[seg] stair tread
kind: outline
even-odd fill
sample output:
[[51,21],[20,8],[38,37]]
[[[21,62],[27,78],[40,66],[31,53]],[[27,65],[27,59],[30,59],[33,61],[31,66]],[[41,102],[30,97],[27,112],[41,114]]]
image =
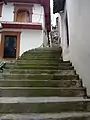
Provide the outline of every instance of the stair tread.
[[51,96],[53,97],[0,97],[0,103],[44,103],[51,102],[56,103],[59,102],[57,103],[61,102],[59,103],[70,102],[90,102],[90,99],[85,99],[82,97],[55,97]]
[[[12,80],[13,79],[0,79],[0,82],[10,82],[8,81],[15,82],[23,82],[21,81],[26,82],[35,82],[33,81],[39,82],[37,81],[42,82],[59,82],[59,80],[34,80],[36,79],[33,80],[29,79],[31,80],[27,79],[24,80],[20,79],[22,80],[18,79],[14,80],[16,79]],[[72,81],[82,81],[80,80],[62,80],[65,81],[69,81],[67,82]],[[60,81],[61,81],[61,80],[60,79]]]
[[0,119],[7,119],[10,120],[8,119],[12,120],[10,119],[18,120],[16,119],[21,120],[52,120],[50,119],[54,120],[52,119],[56,120],[57,118],[57,120],[61,118],[66,118],[81,117],[90,117],[90,112],[69,112],[71,113],[67,112],[62,112],[64,113],[56,113],[50,114],[52,113],[40,114],[35,113],[37,114],[34,113],[30,113],[26,114],[27,113],[19,114],[13,114],[15,113],[11,114],[8,114],[0,115]]
[[56,74],[58,73],[50,74],[45,73],[44,75],[44,73],[38,74],[24,74],[16,73],[18,74],[13,73],[7,74],[4,73],[3,75],[20,75],[29,76],[27,75],[32,76],[38,75],[36,76],[40,75],[39,76],[41,75],[42,76],[46,75],[45,76],[47,75],[50,76],[48,75],[52,76],[56,75],[57,76],[79,76],[77,75],[71,75],[73,74],[68,75],[64,74],[66,75]]
[[[33,80],[33,79],[27,79],[26,77],[25,79],[18,79],[18,78],[14,79],[13,80],[8,78],[0,78],[1,81],[6,81],[7,80],[7,81],[11,81],[12,80],[12,81],[16,81],[19,80],[19,81],[26,81],[27,80],[27,81],[38,81],[39,80],[39,81],[59,81],[60,80],[54,79],[54,80],[49,80],[49,79],[46,79],[46,80],[44,79],[44,80],[43,79],[39,79],[37,80],[37,79],[35,79]],[[69,80],[69,79],[63,79],[63,80],[68,81],[69,80],[69,81],[73,81],[76,80],[76,81],[79,81],[78,79]],[[61,80],[60,81],[61,81]]]
[[27,89],[30,90],[28,89],[34,90],[35,89],[39,90],[40,88],[42,90],[47,89],[45,90],[49,89],[53,90],[52,89],[54,90],[55,89],[59,90],[57,89],[67,90],[71,90],[69,89],[75,90],[79,90],[80,89],[81,90],[86,88],[82,87],[78,87],[80,88],[74,87],[70,88],[66,87],[0,87],[0,89],[22,89],[23,90]]
[[[86,97],[86,88],[82,86],[82,80],[80,80],[74,69],[74,68],[70,62],[71,61],[60,61],[61,49],[46,48],[45,49],[41,48],[40,49],[36,49],[28,51],[23,54],[20,59],[15,62],[7,63],[5,67],[4,72],[0,77],[1,77],[0,90],[0,110],[1,116],[0,114],[0,119],[4,119],[27,120],[33,119],[38,120],[51,120],[49,119],[55,120],[65,118],[64,120],[75,117],[90,117],[90,99],[85,99],[82,97]],[[36,113],[48,113],[46,114],[34,114]],[[24,114],[19,114],[19,113],[23,113]],[[45,52],[45,57],[44,55]],[[58,112],[63,112],[61,113]]]

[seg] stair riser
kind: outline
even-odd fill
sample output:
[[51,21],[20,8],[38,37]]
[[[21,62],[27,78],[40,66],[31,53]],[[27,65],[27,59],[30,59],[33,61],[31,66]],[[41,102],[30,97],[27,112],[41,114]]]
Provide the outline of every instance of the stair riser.
[[[86,104],[83,102],[71,102],[73,103],[69,102],[66,102],[62,103],[30,103],[32,104],[28,103],[6,103],[0,104],[0,113],[6,114],[7,113],[54,113],[67,112],[65,111],[71,112],[75,112],[75,111],[79,112],[84,111],[82,112],[90,111],[90,103],[86,103]],[[75,119],[70,119],[73,120]],[[88,107],[89,105],[89,109]],[[66,118],[65,120],[67,120]]]
[[43,58],[45,57],[39,58],[29,58],[25,57],[27,58],[21,58],[18,60],[42,60],[55,62],[56,60],[56,62],[61,60],[59,59],[61,58],[53,58],[49,57],[51,58],[45,58],[47,57]]
[[[55,63],[55,61],[51,61],[43,60],[17,60],[17,63],[29,63],[27,64],[32,63],[32,64],[35,63],[53,63],[51,64]],[[70,61],[60,61],[59,59],[58,63],[65,64],[70,64]]]
[[51,88],[45,88],[41,87],[43,88],[30,88],[32,89],[26,88],[25,89],[23,88],[24,89],[18,88],[6,88],[8,89],[4,88],[6,89],[2,88],[0,90],[0,96],[5,97],[51,97],[49,96],[53,97],[51,96],[66,97],[82,97],[86,95],[86,90],[84,89],[77,89],[79,88],[73,89],[74,88],[70,89],[72,88],[66,89],[62,88],[64,89],[58,88],[59,89],[53,88],[55,89]]
[[[56,118],[58,119],[52,119],[53,120],[90,120],[90,117],[80,117],[76,116],[78,117],[74,117],[64,118],[58,118],[60,119]],[[50,119],[46,119],[46,120],[50,120]]]
[[19,59],[47,59],[54,60],[52,59],[56,60],[59,60],[59,62],[61,58],[58,56],[24,56]]
[[39,62],[38,60],[38,62],[24,63],[20,62],[22,63],[8,63],[4,66],[12,66],[16,65],[21,66],[67,66],[65,67],[69,66],[68,67],[72,65],[71,63],[51,63],[47,62],[49,63],[45,62]]
[[[18,117],[14,115],[13,116],[13,117],[10,116],[9,118],[9,115],[2,115],[0,118],[0,120],[90,120],[90,117],[83,117],[85,116],[81,117],[76,116],[74,117],[68,117],[60,118],[62,117],[58,118],[60,117],[56,118],[57,117],[53,118],[52,117],[48,118],[46,117],[42,118],[44,117],[40,118],[38,117],[37,119],[36,117],[34,118],[30,116],[29,118],[28,115],[26,115],[28,116],[23,118],[22,116],[18,116]],[[4,116],[4,117],[3,118],[3,116]]]
[[32,51],[34,52],[31,51],[27,53],[25,53],[21,56],[30,55],[37,55],[35,56],[40,55],[50,55],[54,56],[55,55],[59,55],[60,57],[60,51]]
[[45,53],[50,54],[57,54],[55,53],[60,54],[61,50],[32,50],[34,51],[31,50],[26,52],[22,55],[27,54],[41,54]]
[[75,75],[76,74],[74,70],[73,70],[67,71],[69,70],[65,71],[66,70],[59,71],[55,70],[57,71],[54,71],[50,70],[52,71],[46,70],[21,70],[23,69],[19,70],[18,69],[14,70],[6,70],[8,69],[4,70],[4,73],[8,74],[7,73],[21,74],[55,74],[56,73],[60,75]]
[[60,56],[60,51],[31,51],[26,53],[25,53],[21,56],[26,55],[32,55],[30,54],[34,55],[41,54],[39,55],[43,54],[47,54],[52,55],[56,54],[54,55],[59,54]]
[[13,69],[11,68],[16,69],[39,69],[52,70],[74,70],[74,67],[70,66],[69,67],[65,66],[59,66],[61,67],[55,66],[5,66],[6,69]]
[[51,54],[52,55],[48,54],[42,54],[44,53],[40,54],[27,54],[26,56],[26,54],[20,57],[23,58],[28,58],[26,57],[35,58],[39,58],[37,57],[42,58],[60,58],[60,54],[55,54],[57,55],[53,54],[55,55]]
[[67,80],[59,81],[54,80],[56,81],[24,81],[26,80],[22,81],[18,81],[20,80],[16,81],[12,80],[13,81],[8,80],[10,81],[6,80],[7,81],[3,80],[5,81],[0,81],[0,87],[73,87],[71,88],[76,87],[77,87],[77,88],[82,86],[82,82],[79,80],[80,81],[76,80],[78,81],[71,81],[69,80],[65,81]]
[[7,75],[3,75],[4,78],[7,79],[5,78],[10,79],[19,79],[24,80],[25,79],[38,80],[75,80],[79,79],[77,75],[76,76],[74,75],[50,75],[44,74],[46,75],[42,75],[36,74],[38,75],[33,74],[29,75],[31,74],[25,75],[27,74],[23,75],[25,74],[18,75],[20,74],[13,75],[15,74],[9,75],[8,73]]

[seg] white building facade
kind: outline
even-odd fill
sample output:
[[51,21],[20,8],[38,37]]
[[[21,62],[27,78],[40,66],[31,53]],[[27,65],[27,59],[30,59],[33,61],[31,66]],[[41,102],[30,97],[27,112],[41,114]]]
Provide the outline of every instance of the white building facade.
[[[43,44],[44,44],[44,40],[46,45],[48,44],[47,33],[46,35],[45,31],[48,31],[46,26],[45,13],[45,9],[43,5],[36,0],[32,1],[33,0],[24,0],[20,1],[20,0],[18,2],[14,0],[8,0],[8,1],[7,5],[4,4],[2,0],[0,0],[0,57],[2,58],[9,59],[13,58],[17,58],[22,55],[22,53],[30,49],[38,48],[39,47]],[[7,48],[11,48],[11,51],[13,51],[13,55],[7,54],[9,53],[9,49]]]
[[83,79],[83,83],[84,85],[87,89],[88,95],[90,95],[90,49],[89,51],[90,45],[90,16],[89,12],[90,6],[90,0],[61,0],[61,3],[59,5],[60,8],[59,9],[55,9],[54,13],[58,12],[59,25],[60,25],[59,31],[61,39],[61,44],[63,51],[63,60],[66,61],[70,60],[74,66],[76,70],[79,74],[82,79]]

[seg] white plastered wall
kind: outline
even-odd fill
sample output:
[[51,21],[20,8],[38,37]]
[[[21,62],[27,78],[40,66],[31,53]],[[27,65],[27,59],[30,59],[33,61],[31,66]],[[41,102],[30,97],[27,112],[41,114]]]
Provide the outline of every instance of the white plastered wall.
[[32,49],[37,48],[41,46],[43,42],[43,37],[42,30],[22,30],[20,44],[20,55],[24,52],[29,50]]
[[12,3],[8,3],[7,5],[3,4],[2,11],[2,18],[1,16],[0,21],[13,21],[14,17],[14,7]]
[[69,33],[70,41],[70,59],[72,62],[75,68],[83,80],[83,83],[86,88],[87,86],[88,94],[89,96],[90,94],[90,0],[67,0],[67,8],[69,25],[69,29],[70,35]]
[[45,27],[45,20],[44,7],[39,4],[34,4],[33,11],[32,22],[35,23],[41,23],[42,24],[43,32],[42,31],[43,35],[43,45],[41,46],[47,47],[48,43],[47,33]]
[[65,8],[65,12],[64,13],[62,12],[58,14],[59,20],[60,27],[59,25],[60,29],[59,27],[60,33],[61,43],[62,51],[63,53],[62,52],[63,58],[63,60],[66,61],[70,60],[69,51],[69,46],[67,44],[67,35],[66,31],[67,33],[66,28],[65,18],[66,16],[66,6]]
[[[43,27],[45,27],[44,24],[45,26],[44,14],[44,10],[43,6],[42,6],[39,4],[34,4],[33,10],[32,13],[33,11],[32,19],[32,23],[41,23]],[[2,11],[2,17],[0,17],[0,21],[9,21],[10,22],[11,20],[11,23],[14,19],[14,7],[13,3],[8,3],[7,5],[3,4]]]

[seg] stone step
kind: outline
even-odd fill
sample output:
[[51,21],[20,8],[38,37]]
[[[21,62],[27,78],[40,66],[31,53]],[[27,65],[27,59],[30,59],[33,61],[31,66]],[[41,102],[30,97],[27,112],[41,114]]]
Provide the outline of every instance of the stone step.
[[38,56],[34,55],[27,55],[20,57],[23,58],[28,58],[26,59],[30,58],[34,59],[33,58],[35,59],[36,58],[41,58],[44,59],[42,58],[46,59],[44,58],[51,59],[55,59],[59,60],[60,57],[59,56],[55,56],[45,55],[36,55]]
[[10,80],[6,79],[7,80],[0,80],[0,87],[67,87],[71,88],[74,87],[78,87],[76,88],[82,87],[82,81],[80,80],[65,80],[61,81],[57,80],[18,80],[20,79],[16,80],[18,79],[14,80]]
[[[50,114],[50,113],[54,115],[55,113],[62,114],[61,117],[61,118],[70,117],[74,117],[75,115],[74,113],[76,112],[80,113],[81,112],[90,112],[90,100],[82,100],[82,99],[71,101],[73,100],[64,101],[66,100],[59,100],[59,97],[58,100],[50,100],[48,97],[46,100],[42,98],[22,98],[24,97],[18,98],[7,98],[1,97],[0,100],[0,113],[3,114],[17,114],[15,113],[19,114],[24,113],[29,114],[34,113],[33,116],[36,113],[45,113]],[[68,111],[69,115],[65,113],[67,113]],[[60,116],[61,115],[57,116],[60,117]],[[62,115],[67,115],[65,116]],[[78,116],[80,115],[77,115],[77,117]],[[90,115],[89,113],[88,115]],[[48,117],[47,115],[46,117]]]
[[19,60],[43,60],[52,61],[56,62],[54,61],[60,61],[60,60],[59,56],[58,58],[50,58],[52,57],[48,58],[44,57],[46,58],[35,58],[31,59],[33,58],[29,58],[25,57],[27,58],[19,58]]
[[67,88],[63,87],[65,88],[61,87],[0,87],[0,96],[5,97],[48,97],[52,96],[65,97],[85,97],[86,95],[86,88],[81,87],[81,88],[74,87],[70,88],[66,87]]
[[31,69],[33,70],[25,69],[7,69],[9,70],[5,69],[2,71],[5,73],[11,73],[18,74],[16,73],[21,74],[43,74],[41,73],[46,74],[55,74],[56,73],[62,75],[76,75],[76,71],[74,70],[44,70],[36,69],[38,70],[34,69],[36,70]]
[[29,63],[27,64],[32,63],[32,64],[37,63],[50,63],[55,64],[53,63],[59,64],[59,63],[64,64],[71,64],[70,61],[64,61],[58,60],[58,63],[55,62],[56,61],[50,61],[44,60],[40,60],[34,59],[36,60],[18,60],[15,62],[20,63]]
[[29,65],[25,66],[21,66],[15,65],[9,65],[11,66],[6,65],[5,68],[6,69],[13,69],[11,68],[16,69],[39,69],[52,70],[52,69],[57,70],[74,70],[74,67],[72,66],[45,66],[47,65],[43,66],[27,66]]
[[52,56],[58,57],[56,56],[60,57],[61,53],[60,55],[60,52],[29,52],[31,53],[26,53],[21,56],[21,57],[26,56],[49,56],[54,57]]
[[6,78],[11,79],[22,79],[20,80],[26,79],[39,80],[78,80],[79,78],[79,76],[77,75],[67,75],[53,74],[4,74],[2,76],[4,79],[8,79]]
[[61,50],[29,50],[31,51],[27,51],[22,54],[24,55],[25,54],[29,54],[30,53],[34,54],[37,53],[35,54],[42,53],[46,53],[55,54],[53,53],[57,54],[55,53],[61,53]]
[[23,58],[33,58],[31,59],[36,58],[50,58],[59,59],[60,57],[60,55],[58,54],[53,55],[45,54],[36,54],[38,55],[32,54],[26,54],[20,57]]
[[42,48],[44,49],[39,48],[41,49],[30,50],[23,53],[23,54],[32,53],[60,53],[61,51],[61,49],[50,49]]
[[90,120],[90,112],[68,112],[70,113],[66,112],[68,113],[64,112],[62,113],[55,113],[49,114],[51,113],[44,114],[46,113],[42,114],[36,113],[37,114],[33,113],[31,113],[25,114],[27,113],[21,114],[8,114],[0,115],[0,120]]
[[15,62],[17,63],[8,63],[4,66],[10,66],[14,65],[23,66],[72,66],[72,64],[70,63],[55,63],[45,62],[41,61],[43,62],[39,61],[33,61],[28,63],[26,62],[27,63],[20,62],[22,63]]

